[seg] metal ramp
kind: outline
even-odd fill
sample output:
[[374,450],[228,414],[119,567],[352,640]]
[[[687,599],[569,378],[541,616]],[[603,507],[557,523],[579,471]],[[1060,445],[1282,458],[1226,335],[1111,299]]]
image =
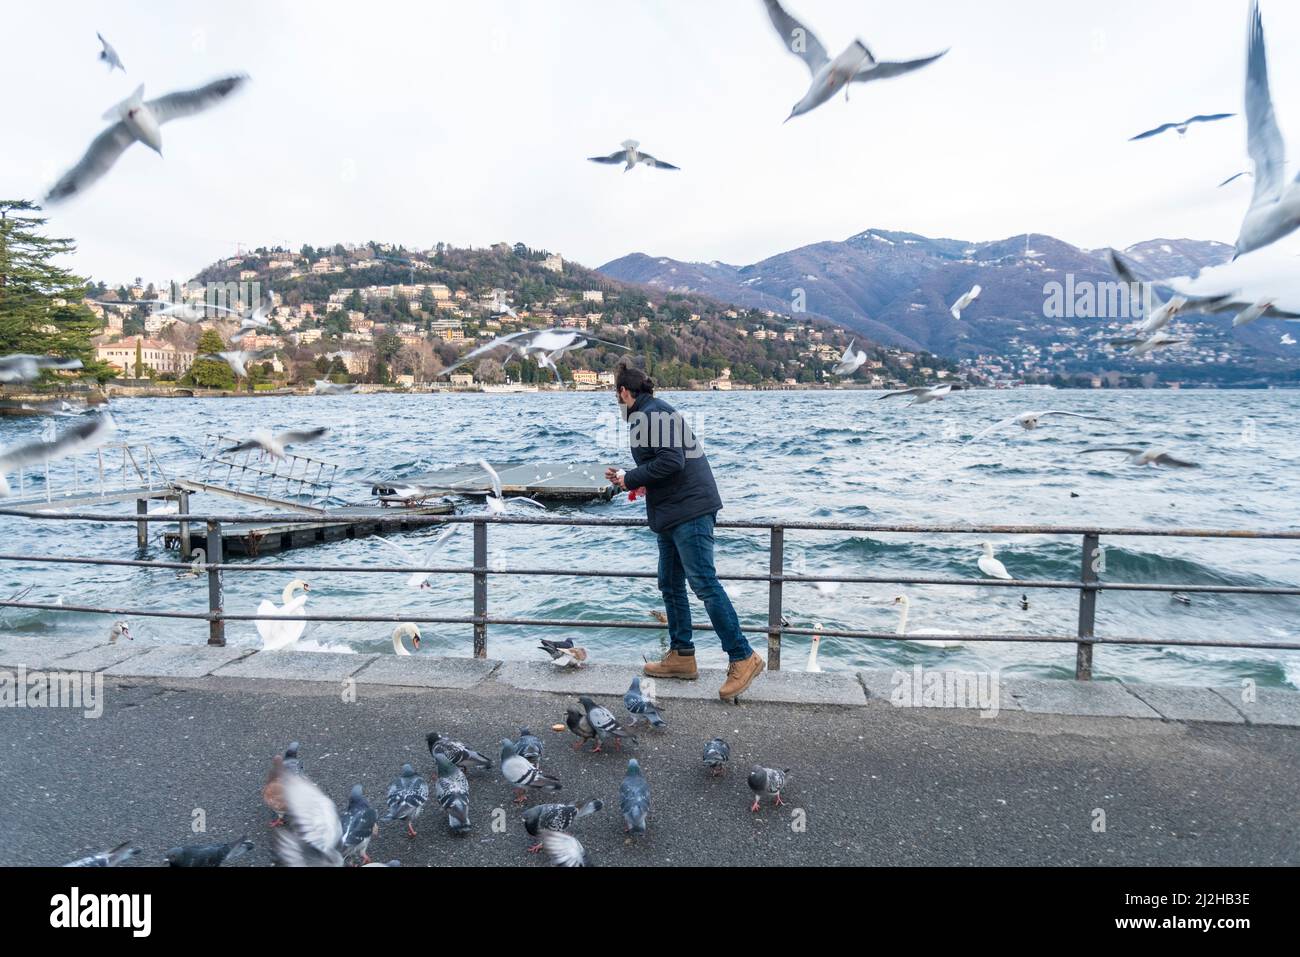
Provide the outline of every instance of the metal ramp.
[[[586,501],[612,498],[616,488],[604,479],[606,464],[490,462],[499,475],[504,495],[524,495],[543,501]],[[383,497],[393,495],[395,487],[416,486],[434,493],[486,496],[492,491],[489,477],[479,465],[472,463],[453,466],[420,475],[379,480],[372,483],[372,495]]]
[[19,470],[17,482],[10,482],[14,493],[3,501],[6,508],[74,509],[89,505],[155,499],[175,499],[177,494],[172,482],[148,445],[121,442],[106,444],[95,450],[93,463],[87,463],[87,455],[74,455],[54,463],[46,462],[40,470]]
[[194,478],[177,481],[176,486],[188,492],[206,492],[253,504],[314,514],[324,514],[330,503],[337,464],[299,453],[287,452],[283,459],[274,458],[259,449],[230,453],[223,450],[240,443],[242,439],[219,433],[208,433]]

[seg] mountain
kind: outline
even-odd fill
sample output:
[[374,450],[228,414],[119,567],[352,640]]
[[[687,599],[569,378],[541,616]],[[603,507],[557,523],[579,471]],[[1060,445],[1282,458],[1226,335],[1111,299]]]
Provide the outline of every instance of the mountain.
[[[1296,381],[1300,374],[1300,348],[1284,344],[1285,324],[1265,320],[1234,331],[1227,317],[1193,317],[1175,322],[1175,329],[1195,337],[1193,345],[1132,360],[1108,346],[1106,341],[1121,334],[1131,317],[1081,315],[1067,304],[1064,314],[1054,314],[1052,291],[1096,287],[1099,295],[1117,280],[1106,262],[1106,250],[1086,250],[1043,234],[1024,234],[988,243],[931,238],[911,233],[870,228],[841,242],[826,241],[783,252],[753,264],[694,263],[636,253],[598,267],[605,276],[659,290],[701,294],[740,306],[823,317],[879,342],[929,352],[975,365],[1001,365],[1003,372],[1017,375],[1064,374],[1101,368],[1159,370],[1160,378],[1209,381]],[[1184,239],[1155,239],[1123,250],[1142,278],[1185,275],[1230,259],[1233,247],[1222,243]],[[948,312],[950,304],[977,283],[983,288],[980,297],[955,321]]]

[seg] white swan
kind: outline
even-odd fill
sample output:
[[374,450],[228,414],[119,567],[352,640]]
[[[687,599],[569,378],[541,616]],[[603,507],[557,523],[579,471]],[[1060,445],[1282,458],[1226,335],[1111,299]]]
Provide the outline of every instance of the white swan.
[[985,575],[989,577],[1006,580],[1011,580],[1013,576],[1009,573],[1003,563],[995,557],[992,544],[988,542],[982,542],[983,554],[978,561],[978,568]]
[[[818,662],[819,647],[821,638],[820,634],[815,633],[811,639],[811,643],[810,650],[805,670],[806,672],[821,673],[822,670]],[[814,632],[820,632],[822,627],[820,623],[814,621],[813,626]]]
[[[896,626],[896,634],[900,636],[906,636],[910,602],[906,595],[898,595],[893,602],[901,607],[898,622]],[[929,640],[906,638],[906,640],[914,644],[943,648],[956,647],[961,647],[961,641],[939,639]],[[932,629],[921,629],[911,633],[915,635],[953,635],[957,633]]]
[[[302,636],[307,622],[300,620],[256,620],[255,624],[263,643],[262,650],[278,650],[293,644]],[[282,606],[278,607],[268,599],[263,599],[257,608],[257,615],[285,618],[304,609],[310,588],[307,582],[296,578],[286,586],[282,595]],[[302,589],[303,594],[294,597],[294,591]]]
[[411,623],[402,623],[395,628],[392,634],[393,652],[398,655],[409,656],[413,654],[413,650],[408,650],[402,640],[405,637],[409,638],[414,651],[418,651],[422,637],[417,625]]

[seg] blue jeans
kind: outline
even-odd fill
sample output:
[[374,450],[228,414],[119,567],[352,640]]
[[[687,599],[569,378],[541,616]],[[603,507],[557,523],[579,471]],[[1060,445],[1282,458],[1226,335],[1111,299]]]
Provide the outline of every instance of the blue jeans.
[[724,650],[732,662],[746,660],[753,652],[741,631],[734,607],[716,575],[714,564],[714,514],[710,513],[675,525],[658,534],[659,555],[658,580],[665,604],[671,649],[683,653],[693,653],[691,614],[686,586],[687,580],[696,595],[703,603]]

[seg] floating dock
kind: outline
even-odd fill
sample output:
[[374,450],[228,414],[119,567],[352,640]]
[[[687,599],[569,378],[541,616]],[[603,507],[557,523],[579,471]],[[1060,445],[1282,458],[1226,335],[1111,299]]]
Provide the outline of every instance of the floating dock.
[[[539,463],[501,462],[491,464],[500,477],[503,494],[530,497],[542,501],[609,501],[618,490],[603,477],[608,464]],[[418,487],[432,494],[454,494],[481,497],[492,492],[491,479],[478,464],[471,463],[447,468],[419,475],[380,480],[372,484],[372,496],[394,497],[397,488]]]

